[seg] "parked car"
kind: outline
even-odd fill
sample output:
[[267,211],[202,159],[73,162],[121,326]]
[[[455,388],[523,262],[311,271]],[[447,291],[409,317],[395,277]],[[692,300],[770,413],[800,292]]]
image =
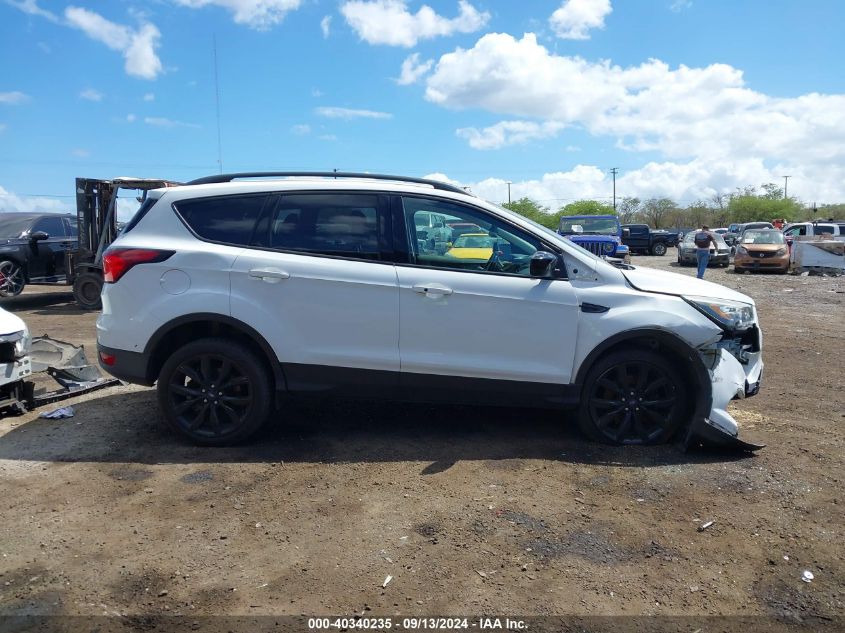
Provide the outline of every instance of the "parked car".
[[[245,440],[266,422],[282,393],[318,396],[340,394],[368,398],[560,407],[577,406],[580,426],[592,439],[615,444],[651,444],[694,437],[756,449],[738,438],[738,424],[726,410],[732,399],[757,394],[763,366],[759,323],[753,299],[723,286],[670,273],[629,266],[621,270],[551,230],[446,183],[403,177],[328,172],[322,180],[281,173],[215,175],[178,187],[149,192],[150,205],[134,217],[104,255],[103,310],[97,321],[98,357],[104,370],[129,382],[157,386],[159,405],[170,428],[199,444],[218,445]],[[488,261],[453,257],[423,248],[414,237],[417,215],[434,213],[471,222],[498,241]]]
[[678,233],[669,231],[652,229],[647,224],[627,224],[622,226],[623,231],[627,230],[627,234],[623,232],[622,242],[628,246],[632,253],[642,253],[660,256],[665,255],[669,247],[677,246],[679,241]]
[[[729,247],[734,247],[736,242],[736,236],[730,232],[728,228],[721,227],[723,228],[716,228],[711,231],[721,236]],[[732,253],[734,248],[731,248]]]
[[752,229],[744,231],[738,243],[734,260],[734,270],[738,273],[747,270],[771,270],[782,273],[787,273],[790,264],[789,253],[783,233],[775,229]]
[[67,251],[75,247],[77,239],[76,217],[69,214],[11,213],[0,213],[0,297],[13,297],[21,293],[27,284],[67,284],[66,257]]
[[792,238],[800,236],[812,236],[829,235],[833,237],[837,237],[845,235],[845,223],[830,222],[801,222],[788,224],[784,227],[783,233],[791,243]]
[[630,253],[628,247],[622,243],[622,229],[616,215],[591,215],[589,216],[564,216],[560,218],[558,233],[566,237],[579,246],[597,256],[619,258],[630,262]]
[[[727,267],[730,263],[731,250],[721,235],[714,233],[713,235],[716,245],[710,245],[710,258],[707,266],[718,266]],[[694,242],[695,232],[687,233],[678,247],[678,262],[680,266],[693,265],[697,265],[697,248]]]
[[445,255],[462,259],[480,259],[487,262],[492,255],[494,247],[498,239],[485,233],[468,233],[456,238]]
[[744,232],[751,229],[773,229],[775,228],[773,224],[769,222],[750,222],[746,223],[732,224],[729,227],[730,231],[725,238],[727,243],[729,239],[733,241],[733,246],[735,246]]

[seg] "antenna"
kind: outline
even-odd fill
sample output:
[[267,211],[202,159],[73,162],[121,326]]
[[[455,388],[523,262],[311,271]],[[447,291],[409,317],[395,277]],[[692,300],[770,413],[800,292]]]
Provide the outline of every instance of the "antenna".
[[219,174],[223,174],[222,151],[221,131],[220,118],[220,98],[219,89],[218,66],[216,40],[216,35],[213,35],[213,50],[214,68],[215,90],[216,116],[217,131],[218,161]]

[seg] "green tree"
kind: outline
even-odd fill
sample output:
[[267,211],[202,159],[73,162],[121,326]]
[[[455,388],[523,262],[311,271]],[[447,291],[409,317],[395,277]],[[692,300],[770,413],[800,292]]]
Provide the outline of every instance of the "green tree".
[[653,198],[644,202],[642,206],[642,214],[644,221],[653,228],[657,229],[665,227],[670,225],[673,213],[677,210],[677,205],[673,200],[666,198]]
[[635,197],[626,197],[621,200],[617,207],[619,220],[620,224],[628,224],[635,223],[637,220],[640,212],[641,202],[639,198]]
[[586,199],[577,201],[566,205],[560,209],[560,215],[564,216],[587,215],[614,215],[614,209],[611,205],[593,200]]
[[551,213],[549,209],[526,197],[511,202],[500,205],[538,223],[549,228],[556,230],[559,225],[559,219],[560,215]]
[[762,185],[762,193],[758,194],[756,188],[750,186],[740,189],[730,196],[727,207],[732,222],[770,221],[774,219],[781,218],[791,221],[802,214],[802,209],[800,204],[792,198],[783,198],[783,190],[770,183]]

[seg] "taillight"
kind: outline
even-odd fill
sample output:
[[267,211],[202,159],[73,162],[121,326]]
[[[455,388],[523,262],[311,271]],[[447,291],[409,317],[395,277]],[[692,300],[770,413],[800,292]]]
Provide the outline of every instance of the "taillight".
[[133,267],[139,264],[161,262],[172,256],[175,251],[169,251],[153,249],[115,248],[106,250],[103,257],[104,282],[109,283],[115,283],[127,272]]

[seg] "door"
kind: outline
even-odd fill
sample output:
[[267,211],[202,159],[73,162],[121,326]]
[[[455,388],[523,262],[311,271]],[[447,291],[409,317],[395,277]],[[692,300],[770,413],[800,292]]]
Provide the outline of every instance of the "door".
[[65,254],[70,245],[70,239],[66,234],[65,224],[63,216],[44,216],[37,220],[30,231],[30,235],[40,231],[48,234],[48,240],[30,241],[29,276],[32,281],[45,281],[49,282],[64,281],[65,277]]
[[358,395],[370,388],[380,390],[398,385],[399,357],[398,289],[395,268],[385,251],[388,220],[385,197],[376,193],[294,193],[280,195],[258,224],[253,245],[238,257],[231,270],[231,316],[253,325],[267,339],[282,363],[289,390],[352,390]]
[[[403,223],[410,247],[407,265],[398,265],[400,325],[399,338],[403,385],[412,385],[418,380],[431,384],[430,375],[470,378],[477,385],[509,387],[528,384],[565,385],[571,381],[578,322],[578,298],[569,281],[563,278],[539,279],[529,277],[530,256],[539,250],[551,250],[540,239],[480,209],[431,198],[408,196],[397,202],[395,220]],[[471,233],[463,233],[449,243],[445,253],[413,238],[417,213],[433,212],[444,214],[447,224],[470,223],[478,228]]]

